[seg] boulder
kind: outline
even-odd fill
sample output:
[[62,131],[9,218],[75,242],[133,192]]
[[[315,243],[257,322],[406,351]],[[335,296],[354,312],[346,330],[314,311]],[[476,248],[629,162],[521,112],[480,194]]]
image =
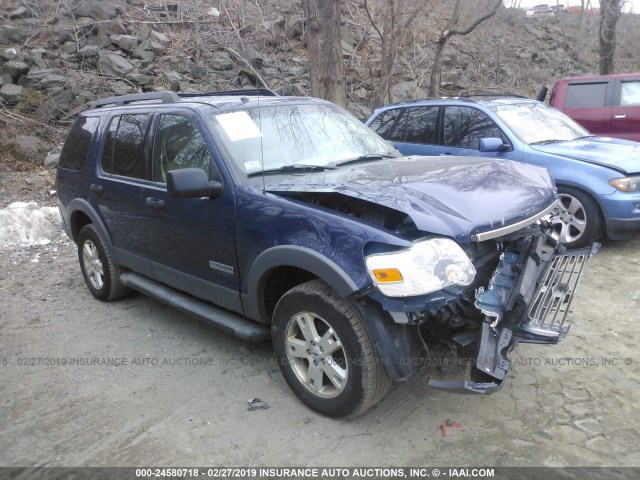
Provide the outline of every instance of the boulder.
[[18,49],[14,48],[8,48],[6,49],[0,50],[0,59],[5,60],[3,61],[19,60],[20,53]]
[[142,86],[150,84],[154,81],[154,77],[150,75],[136,72],[128,74],[125,78],[138,84]]
[[65,86],[70,82],[69,78],[64,76],[52,73],[49,73],[41,78],[38,82],[40,86],[47,88],[53,88]]
[[95,57],[99,54],[100,50],[100,47],[96,45],[84,45],[86,46],[82,47],[78,53],[80,56],[88,58],[91,57]]
[[0,97],[4,100],[9,103],[17,103],[20,99],[22,93],[23,87],[18,85],[10,84],[5,84],[0,87]]
[[136,47],[138,46],[139,42],[137,37],[132,35],[128,35],[114,34],[109,37],[112,43],[127,52],[133,52]]
[[73,93],[69,88],[60,92],[53,97],[46,101],[36,110],[35,115],[38,118],[42,121],[49,121],[59,117],[61,115],[69,110],[71,103],[75,97]]
[[210,64],[213,69],[222,71],[226,70],[230,70],[235,66],[230,56],[227,52],[222,51],[218,51],[213,54],[211,59]]
[[149,38],[152,42],[156,42],[162,45],[163,48],[166,48],[170,46],[171,42],[171,40],[164,34],[160,32],[154,31],[150,31]]
[[29,66],[24,62],[17,60],[12,60],[0,65],[0,74],[6,74],[10,75],[13,79],[15,81],[22,75],[29,71]]
[[109,54],[101,57],[100,62],[101,71],[107,74],[123,78],[134,70],[134,66],[126,59],[119,55],[113,54]]
[[145,61],[150,62],[154,60],[155,55],[152,49],[150,40],[145,40],[135,49],[133,53],[133,57]]
[[95,0],[84,0],[79,3],[72,10],[75,17],[89,17],[97,21],[113,19],[117,16],[117,11],[115,5],[110,2]]
[[162,76],[162,78],[170,83],[173,82],[180,82],[182,79],[179,73],[178,73],[174,71],[168,71],[170,72],[165,72]]

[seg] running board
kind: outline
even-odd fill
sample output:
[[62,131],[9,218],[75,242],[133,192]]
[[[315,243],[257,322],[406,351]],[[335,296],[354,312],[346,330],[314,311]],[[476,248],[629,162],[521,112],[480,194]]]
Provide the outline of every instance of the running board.
[[269,326],[259,324],[239,315],[220,308],[150,279],[132,272],[125,272],[120,275],[121,282],[128,287],[169,305],[184,313],[210,324],[223,331],[245,340],[255,342],[269,341],[271,338]]

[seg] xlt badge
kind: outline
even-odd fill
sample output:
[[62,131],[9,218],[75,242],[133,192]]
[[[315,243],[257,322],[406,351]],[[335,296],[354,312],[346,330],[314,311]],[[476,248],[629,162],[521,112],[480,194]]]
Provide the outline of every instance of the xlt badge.
[[231,266],[220,263],[213,261],[209,261],[209,267],[212,269],[221,271],[225,273],[232,274],[234,273],[234,268]]

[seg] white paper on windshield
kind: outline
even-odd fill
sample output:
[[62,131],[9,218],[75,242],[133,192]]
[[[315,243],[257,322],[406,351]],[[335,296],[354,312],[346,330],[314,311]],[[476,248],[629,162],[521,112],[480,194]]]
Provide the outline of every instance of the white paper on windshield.
[[262,135],[259,129],[247,112],[243,111],[215,115],[217,119],[227,135],[232,142],[248,139],[261,137]]

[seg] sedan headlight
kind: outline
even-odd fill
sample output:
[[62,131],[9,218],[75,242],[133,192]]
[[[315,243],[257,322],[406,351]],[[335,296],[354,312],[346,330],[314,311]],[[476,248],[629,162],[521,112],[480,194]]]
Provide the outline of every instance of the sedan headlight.
[[427,294],[449,286],[458,285],[463,286],[470,285],[475,277],[476,271],[469,258],[459,245],[447,238],[435,238],[414,243],[411,248],[397,252],[370,255],[365,258],[368,271],[373,281],[384,295],[392,297],[401,297]]
[[621,191],[626,192],[635,192],[640,191],[640,176],[633,176],[631,177],[617,178],[609,180],[609,184],[615,188]]

